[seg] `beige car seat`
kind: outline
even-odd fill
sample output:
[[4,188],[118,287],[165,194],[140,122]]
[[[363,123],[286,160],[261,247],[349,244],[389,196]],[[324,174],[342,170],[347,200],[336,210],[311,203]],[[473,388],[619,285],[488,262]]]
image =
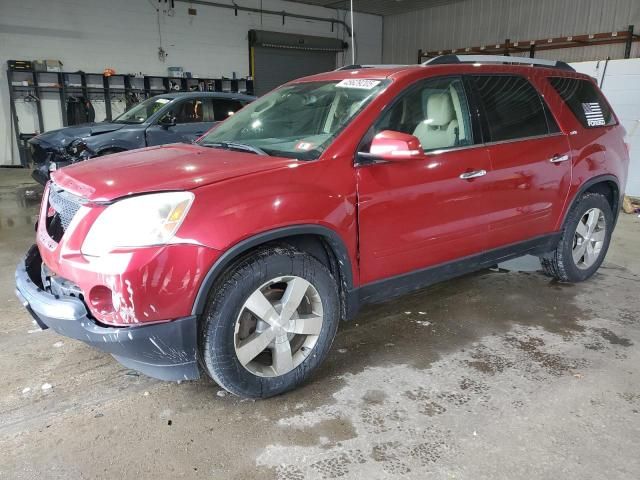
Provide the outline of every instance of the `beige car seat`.
[[450,95],[447,93],[440,93],[428,95],[425,91],[423,97],[423,108],[426,112],[427,118],[419,123],[412,134],[419,139],[424,150],[428,150],[451,147],[456,145],[458,138],[458,124]]

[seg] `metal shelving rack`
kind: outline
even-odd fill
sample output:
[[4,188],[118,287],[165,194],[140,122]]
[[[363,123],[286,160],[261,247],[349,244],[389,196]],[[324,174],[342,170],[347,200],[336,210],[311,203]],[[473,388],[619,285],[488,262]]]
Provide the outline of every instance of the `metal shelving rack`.
[[640,35],[634,33],[634,26],[630,25],[627,30],[620,31],[548,38],[543,39],[520,41],[513,41],[506,39],[503,43],[443,50],[428,51],[418,50],[418,63],[421,63],[427,59],[441,55],[452,54],[460,55],[465,54],[509,55],[515,53],[529,53],[529,58],[535,58],[535,54],[540,51],[614,44],[625,44],[624,58],[630,58],[632,43],[640,40]]
[[[187,78],[147,75],[141,76],[122,74],[105,76],[101,73],[71,72],[57,72],[7,69],[7,75],[9,92],[11,120],[19,149],[21,166],[27,167],[29,163],[27,140],[45,130],[41,101],[45,94],[58,94],[62,116],[63,126],[67,126],[66,104],[69,97],[81,95],[86,98],[101,96],[105,103],[106,122],[112,120],[112,110],[111,101],[113,96],[120,95],[128,96],[135,94],[145,98],[165,93],[187,92],[193,89],[207,91],[253,93],[253,81],[249,79],[205,78]],[[38,126],[38,132],[22,132],[15,103],[26,96],[34,100]]]

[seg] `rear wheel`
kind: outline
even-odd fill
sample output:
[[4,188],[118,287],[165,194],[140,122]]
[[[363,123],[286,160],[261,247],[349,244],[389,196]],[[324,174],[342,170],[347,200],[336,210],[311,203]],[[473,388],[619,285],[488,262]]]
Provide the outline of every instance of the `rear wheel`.
[[584,194],[572,208],[566,220],[562,233],[561,239],[555,251],[541,258],[541,263],[546,274],[562,281],[571,282],[579,282],[587,279],[595,273],[603,261],[608,249],[613,228],[613,214],[609,203],[603,195],[589,192]]
[[239,396],[265,398],[293,389],[302,383],[326,357],[335,335],[339,319],[338,291],[336,282],[327,268],[312,256],[289,248],[274,247],[263,249],[230,269],[212,291],[201,326],[200,339],[200,352],[201,360],[208,373],[220,386]]

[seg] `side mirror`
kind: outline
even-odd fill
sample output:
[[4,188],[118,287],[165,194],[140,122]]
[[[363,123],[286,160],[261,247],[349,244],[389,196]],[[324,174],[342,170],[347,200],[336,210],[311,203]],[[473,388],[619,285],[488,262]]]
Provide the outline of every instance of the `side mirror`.
[[361,154],[364,157],[371,159],[377,159],[387,161],[403,161],[412,159],[421,158],[425,155],[418,138],[412,135],[396,131],[386,130],[377,134],[372,141],[369,153]]
[[170,113],[165,115],[158,121],[159,125],[166,128],[168,127],[175,126],[176,124],[176,116]]

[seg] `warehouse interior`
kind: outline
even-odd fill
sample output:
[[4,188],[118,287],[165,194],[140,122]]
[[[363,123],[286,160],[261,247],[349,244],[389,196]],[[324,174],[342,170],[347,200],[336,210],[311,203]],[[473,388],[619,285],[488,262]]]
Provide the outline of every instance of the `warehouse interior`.
[[[0,0],[0,377],[0,478],[23,479],[173,478],[214,479],[625,479],[640,478],[640,297],[640,3],[636,0],[201,0]],[[262,100],[313,82],[342,82],[359,101],[366,92],[382,92],[414,67],[446,71],[442,78],[469,76],[464,57],[485,55],[472,63],[480,70],[493,63],[499,76],[524,69],[553,72],[590,82],[603,93],[581,113],[587,121],[613,111],[605,140],[585,127],[591,143],[567,150],[566,158],[537,144],[509,151],[514,139],[463,145],[461,113],[470,112],[467,135],[493,136],[482,119],[481,88],[464,79],[469,104],[443,89],[452,102],[447,122],[424,121],[438,136],[456,130],[451,155],[492,155],[492,147],[505,149],[513,158],[552,155],[543,172],[568,171],[562,181],[529,169],[506,171],[499,188],[539,191],[537,199],[507,207],[528,217],[515,230],[533,232],[542,206],[558,188],[610,199],[602,257],[584,281],[559,280],[558,253],[532,248],[479,263],[459,277],[436,267],[434,280],[393,296],[375,261],[386,268],[391,280],[405,273],[421,250],[459,250],[464,260],[469,242],[453,236],[454,226],[479,219],[483,197],[493,191],[443,193],[451,184],[417,185],[416,175],[437,174],[442,146],[430,151],[416,128],[391,139],[424,156],[424,166],[396,175],[382,168],[406,168],[386,157],[366,168],[376,138],[363,126],[356,141],[343,135],[358,122],[381,123],[366,105],[378,105],[373,94],[355,108],[327,107],[332,116],[351,119],[334,133],[313,158],[318,137],[296,138],[292,154],[273,155],[264,144],[235,144],[219,138],[230,131],[260,130],[260,114],[278,102]],[[214,343],[205,332],[222,296],[242,288],[222,288],[257,246],[249,233],[259,231],[269,240],[260,247],[309,253],[336,284],[339,326],[316,370],[293,388],[268,398],[235,392],[202,351]],[[201,376],[160,377],[142,364],[123,361],[120,350],[102,350],[45,325],[18,278],[35,251],[42,263],[42,283],[26,281],[58,300],[77,287],[94,332],[114,326],[92,309],[128,307],[132,323],[146,322],[135,310],[144,298],[127,279],[118,298],[110,273],[135,264],[135,252],[97,261],[63,236],[53,242],[50,226],[56,191],[65,202],[65,188],[80,198],[73,214],[92,216],[91,207],[107,212],[122,199],[185,193],[165,221],[173,234],[131,248],[163,245],[172,255],[150,254],[145,261],[160,263],[156,307],[150,303],[148,326],[120,324],[122,334],[188,316],[196,323],[197,349],[192,366]],[[315,229],[336,224],[336,236],[316,248],[308,228],[289,244],[256,225],[290,228],[284,209]],[[559,121],[544,133],[569,142],[583,133],[566,131],[565,125],[581,125],[568,109],[557,113],[552,87],[538,92],[546,115]],[[95,268],[109,294],[101,298],[64,279]],[[305,290],[311,310],[291,313],[294,322],[316,312],[314,300],[330,315],[322,286]],[[568,192],[554,208],[567,214],[553,233],[562,240],[574,207]],[[386,300],[364,302],[350,315],[351,264],[360,294]],[[350,147],[349,169],[299,171],[312,164],[340,160]],[[243,253],[225,260],[222,240],[233,234]],[[150,295],[154,270],[141,267],[140,288]],[[612,190],[595,187],[589,172],[606,172]],[[395,254],[399,243],[424,238],[414,252]],[[344,257],[329,248],[348,231]],[[214,188],[217,196],[198,206],[198,191]],[[319,96],[305,95],[296,109],[311,109]],[[296,130],[299,118],[293,109],[283,137]],[[440,237],[429,223],[452,217]],[[247,303],[232,314],[238,333]],[[146,224],[153,215],[140,214],[125,225]],[[64,224],[67,235],[83,228],[79,220]],[[376,114],[390,112],[397,99],[389,97]],[[587,155],[582,170],[563,161]],[[248,267],[245,277],[258,276],[269,268]],[[278,288],[297,277],[279,272]],[[268,195],[271,219],[257,203]],[[283,319],[285,294],[273,303]],[[185,112],[163,113],[184,100]],[[188,296],[189,312],[174,315]],[[491,176],[493,164],[488,168],[467,173]],[[495,204],[518,198],[508,191]],[[163,352],[152,334],[144,341]],[[63,281],[59,292],[45,277]],[[627,178],[613,186],[619,168]],[[478,222],[488,237],[495,229]],[[625,166],[608,167],[613,156]],[[353,186],[343,177],[354,170]],[[47,142],[63,142],[56,152]]]

